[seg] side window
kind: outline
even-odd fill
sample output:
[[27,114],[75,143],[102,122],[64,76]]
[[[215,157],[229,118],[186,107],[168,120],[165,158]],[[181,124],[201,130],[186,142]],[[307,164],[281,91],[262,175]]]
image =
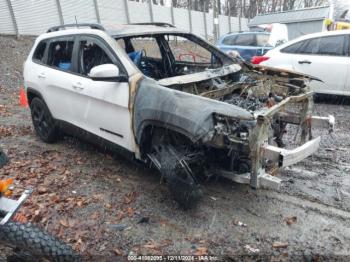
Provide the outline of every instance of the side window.
[[34,50],[33,60],[34,60],[38,61],[43,62],[43,60],[47,44],[45,41],[41,41],[37,46],[35,52]]
[[253,34],[240,34],[242,35],[238,35],[236,40],[235,45],[242,46],[255,46],[255,35]]
[[338,36],[334,36],[324,37],[318,38],[318,49],[317,54],[321,55],[338,56],[344,56],[345,35],[340,35]]
[[228,36],[223,39],[222,43],[226,45],[235,45],[235,41],[237,37],[236,35],[231,35],[233,36]]
[[47,63],[50,66],[56,67],[60,69],[68,71],[71,70],[72,64],[72,54],[73,50],[74,42],[73,38],[72,38],[68,40],[64,39],[51,42],[49,46],[48,60]]
[[297,54],[301,48],[306,42],[307,41],[301,41],[299,42],[298,42],[282,49],[281,52],[284,53]]
[[316,54],[318,50],[319,45],[319,41],[316,37],[315,39],[310,39],[306,41],[304,45],[300,48],[298,53],[301,54]]
[[80,45],[78,59],[78,72],[83,75],[87,76],[92,68],[99,65],[108,64],[113,64],[112,60],[111,59],[101,46],[94,41],[92,40],[82,40],[84,41],[80,41]]
[[267,34],[257,34],[256,37],[257,46],[261,47],[269,45],[268,44],[268,43],[270,36]]
[[209,50],[190,40],[184,37],[178,36],[169,36],[167,39],[170,49],[176,61],[181,62],[187,62],[199,64],[209,65],[215,62],[215,64],[220,64],[220,61],[217,60]]
[[142,52],[145,56],[149,58],[162,59],[162,57],[160,49],[158,44],[155,38],[153,37],[138,37],[136,38],[132,38],[131,37],[130,42],[134,50],[134,52]]

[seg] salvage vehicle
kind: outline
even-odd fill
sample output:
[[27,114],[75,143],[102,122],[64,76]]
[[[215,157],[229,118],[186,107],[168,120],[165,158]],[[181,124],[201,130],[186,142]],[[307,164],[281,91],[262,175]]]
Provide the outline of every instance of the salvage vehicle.
[[[63,132],[124,153],[131,158],[156,168],[160,171],[176,201],[186,208],[194,205],[203,193],[199,184],[199,178],[213,175],[220,175],[240,183],[246,183],[255,188],[262,186],[278,187],[281,181],[273,175],[278,170],[302,160],[316,151],[320,142],[320,137],[313,138],[311,127],[333,128],[335,118],[312,116],[313,97],[308,87],[309,82],[318,80],[312,77],[288,71],[256,66],[244,63],[238,64],[236,60],[196,35],[163,23],[149,24],[116,25],[108,30],[97,24],[79,24],[56,26],[37,38],[24,66],[24,80],[35,131],[43,142],[54,143]],[[299,145],[292,148],[282,148],[284,130],[287,123],[301,128]],[[287,111],[290,106],[296,106],[292,111]]]
[[[81,261],[80,256],[68,245],[44,231],[27,222],[23,214],[18,213],[19,209],[32,192],[32,189],[26,189],[17,200],[10,198],[13,190],[13,179],[8,179],[0,180],[0,245],[11,249],[7,257],[7,261],[21,262],[30,261],[71,261]],[[6,154],[0,149],[0,155],[7,159]]]

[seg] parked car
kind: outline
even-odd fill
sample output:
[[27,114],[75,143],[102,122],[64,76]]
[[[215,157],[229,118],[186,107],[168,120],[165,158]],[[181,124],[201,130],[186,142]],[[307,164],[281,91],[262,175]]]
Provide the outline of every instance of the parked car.
[[[278,187],[280,180],[268,174],[267,164],[274,171],[300,161],[317,150],[321,137],[311,138],[311,127],[325,127],[331,129],[335,120],[331,117],[311,117],[312,97],[308,92],[307,83],[312,77],[282,70],[268,69],[246,64],[238,65],[234,59],[192,33],[182,31],[172,26],[159,24],[125,25],[115,26],[108,31],[100,25],[84,24],[55,26],[37,38],[24,66],[24,81],[35,131],[42,141],[49,143],[56,142],[62,132],[85,139],[104,147],[121,152],[126,156],[158,169],[174,197],[182,206],[188,207],[195,203],[201,194],[198,177],[213,174],[221,175],[241,183],[247,183],[256,189],[260,185]],[[281,148],[286,123],[301,126],[300,139],[301,146],[291,150]],[[294,110],[291,116],[285,109],[295,103],[304,107]]]
[[270,33],[266,32],[243,32],[241,33],[232,33],[225,35],[219,39],[217,45],[220,50],[227,53],[234,51],[238,52],[241,57],[246,61],[250,61],[253,56],[261,56],[263,55],[274,47],[268,44],[269,36],[270,38]]
[[312,90],[317,93],[340,95],[350,95],[350,30],[342,30],[340,31],[335,31],[318,33],[314,34],[306,35],[282,45],[268,52],[264,56],[254,58],[257,64],[267,66],[292,70],[317,77],[323,81],[312,81],[311,86]]

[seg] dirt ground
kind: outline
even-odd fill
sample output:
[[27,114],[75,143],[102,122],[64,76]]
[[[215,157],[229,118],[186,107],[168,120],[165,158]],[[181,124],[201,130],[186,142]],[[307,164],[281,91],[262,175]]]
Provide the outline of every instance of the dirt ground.
[[[204,196],[198,207],[189,211],[182,210],[173,200],[155,171],[113,155],[107,154],[97,148],[73,138],[66,137],[55,144],[45,144],[35,136],[31,123],[29,109],[18,106],[18,94],[22,81],[22,65],[32,45],[32,40],[28,38],[18,40],[8,37],[0,37],[0,146],[9,155],[10,163],[0,170],[0,178],[16,178],[14,196],[18,195],[26,188],[32,187],[35,191],[20,211],[30,221],[64,240],[90,260],[96,261],[120,258],[129,254],[170,254],[174,255],[207,254],[214,255],[221,261],[253,260],[274,261],[300,260],[313,261],[336,260],[349,262],[350,252],[350,135],[350,106],[345,104],[315,104],[315,114],[324,115],[333,114],[336,119],[336,131],[330,135],[325,131],[314,132],[322,136],[321,148],[315,155],[281,172],[282,184],[280,191],[263,189],[253,190],[248,186],[236,184],[223,179],[215,179],[203,182]],[[0,249],[0,260],[5,256]]]

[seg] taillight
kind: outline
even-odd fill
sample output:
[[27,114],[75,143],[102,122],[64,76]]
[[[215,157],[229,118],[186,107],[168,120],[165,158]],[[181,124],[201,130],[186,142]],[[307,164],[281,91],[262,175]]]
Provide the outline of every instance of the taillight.
[[269,59],[271,58],[264,56],[253,56],[251,60],[251,63],[254,64],[259,64],[263,62],[268,60]]

